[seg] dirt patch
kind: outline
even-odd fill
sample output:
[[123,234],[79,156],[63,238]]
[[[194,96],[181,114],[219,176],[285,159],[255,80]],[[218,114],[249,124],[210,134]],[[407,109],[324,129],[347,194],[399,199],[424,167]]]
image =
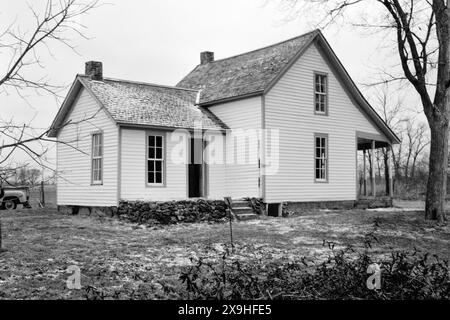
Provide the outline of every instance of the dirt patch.
[[[98,288],[120,288],[145,284],[160,288],[160,285],[181,286],[179,279],[180,271],[198,257],[219,261],[230,239],[228,223],[205,223],[183,224],[164,227],[146,228],[109,218],[73,216],[59,214],[54,210],[22,210],[1,213],[3,228],[3,244],[8,251],[0,256],[0,298],[41,299],[84,299],[83,290],[67,290],[66,281],[69,275],[66,270],[71,264],[81,267],[83,288],[89,285]],[[380,254],[387,254],[395,250],[412,250],[416,248],[446,258],[450,258],[450,228],[423,221],[423,211],[412,211],[394,210],[388,211],[338,210],[334,211],[318,211],[287,218],[268,218],[259,220],[233,223],[233,234],[236,258],[244,260],[269,261],[298,259],[303,256],[313,259],[324,259],[329,251],[323,240],[342,246],[349,244],[362,247],[366,234],[373,230],[375,220],[378,225],[376,251]]]

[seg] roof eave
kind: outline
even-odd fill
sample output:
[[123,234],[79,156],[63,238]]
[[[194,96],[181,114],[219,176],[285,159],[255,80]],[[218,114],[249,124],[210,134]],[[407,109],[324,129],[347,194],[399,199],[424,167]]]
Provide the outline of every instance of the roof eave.
[[70,110],[70,106],[75,100],[79,90],[82,84],[78,81],[79,79],[78,74],[74,80],[70,88],[68,93],[65,98],[55,117],[52,122],[51,126],[48,130],[47,136],[51,138],[56,138],[61,125],[60,122],[62,122],[65,117]]
[[89,94],[96,102],[98,104],[99,108],[104,110],[108,117],[115,123],[117,122],[114,118],[97,97],[92,91],[83,79],[83,76],[78,74],[75,79],[69,91],[51,125],[48,132],[47,136],[51,138],[56,138],[59,130],[64,126],[63,122],[65,118],[70,111],[72,107],[73,103],[76,99],[78,95],[80,88],[84,88]]
[[[176,126],[162,126],[156,125],[142,124],[123,121],[118,121],[117,124],[121,127],[139,128],[144,129],[164,130],[168,131],[181,130],[187,130],[189,131],[197,129],[195,128]],[[213,131],[224,132],[228,129],[224,128],[204,128],[203,131]]]
[[208,107],[213,105],[225,103],[234,101],[239,100],[247,99],[248,98],[260,96],[264,94],[264,90],[260,90],[252,92],[236,96],[230,97],[204,102],[200,102],[197,106],[204,107]]
[[303,54],[315,40],[322,45],[323,50],[326,54],[346,85],[352,95],[370,118],[389,140],[391,144],[396,144],[400,143],[400,139],[397,136],[370,105],[351,78],[345,68],[339,60],[320,30],[315,30],[313,35],[308,41],[282,70],[267,86],[263,91],[263,95],[266,95],[278,82]]
[[320,33],[320,30],[316,29],[310,33],[313,34],[311,37],[302,47],[291,59],[283,68],[270,82],[264,89],[262,94],[266,95],[275,85],[298,60],[309,47]]
[[327,50],[323,50],[336,68],[336,70],[344,81],[344,83],[357,101],[359,105],[363,107],[363,109],[375,123],[380,130],[384,133],[389,140],[391,144],[397,144],[401,142],[399,138],[378,114],[373,108],[360,91],[350,76],[345,68],[342,64],[337,57],[335,53],[322,33],[318,33],[318,44],[323,46],[322,47]]

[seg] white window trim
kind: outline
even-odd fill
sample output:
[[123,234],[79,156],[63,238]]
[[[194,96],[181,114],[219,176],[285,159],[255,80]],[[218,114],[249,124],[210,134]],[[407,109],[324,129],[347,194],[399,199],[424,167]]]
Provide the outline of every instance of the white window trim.
[[[315,70],[313,80],[314,101],[314,113],[317,115],[323,115],[327,116],[328,114],[329,101],[328,92],[328,74],[326,73],[320,72],[316,72]],[[325,88],[325,92],[320,92],[316,90],[316,77],[321,76],[325,77],[325,84],[324,82]],[[320,95],[325,97],[325,100],[324,111],[320,111],[316,109],[316,95]]]
[[[91,185],[102,185],[104,176],[103,174],[104,170],[104,163],[103,159],[104,151],[104,136],[102,131],[96,131],[91,134]],[[94,151],[95,147],[94,140],[95,136],[99,136],[100,138],[101,153],[100,155],[95,155]],[[95,179],[94,171],[95,173],[94,164],[94,160],[99,160],[100,164],[100,170],[99,168],[101,179],[99,180],[95,180],[94,177]]]
[[[146,158],[145,169],[146,167],[145,177],[146,187],[166,187],[166,132],[157,132],[149,131],[146,135]],[[148,176],[149,170],[148,165],[148,161],[161,161],[162,163],[161,169],[162,181],[160,184],[155,182],[151,183],[148,181]],[[156,158],[156,151],[154,159],[149,157],[149,141],[151,136],[158,137],[162,137],[162,159]]]
[[[314,181],[318,183],[328,183],[329,181],[329,138],[328,134],[320,133],[315,133],[314,136],[314,144],[313,142],[314,150]],[[324,157],[325,163],[325,178],[319,178],[319,180],[316,176],[316,170],[318,169],[316,165],[316,160],[323,159],[322,157],[317,157],[316,154],[317,145],[316,144],[316,139],[319,138],[324,138],[325,140],[325,159]]]

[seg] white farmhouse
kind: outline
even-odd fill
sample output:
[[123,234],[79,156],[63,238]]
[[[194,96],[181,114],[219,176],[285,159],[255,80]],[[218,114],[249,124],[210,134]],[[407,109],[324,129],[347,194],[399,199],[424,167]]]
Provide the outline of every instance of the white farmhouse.
[[400,140],[370,106],[349,76],[320,31],[317,30],[286,41],[236,56],[215,61],[213,52],[201,52],[201,63],[174,87],[105,78],[101,62],[87,62],[85,74],[77,76],[65,100],[53,122],[50,136],[57,138],[57,204],[63,206],[115,207],[122,200],[138,200],[161,201],[195,198],[221,199],[227,196],[237,199],[245,197],[261,198],[276,208],[282,203],[355,201],[357,197],[357,151],[391,146]]

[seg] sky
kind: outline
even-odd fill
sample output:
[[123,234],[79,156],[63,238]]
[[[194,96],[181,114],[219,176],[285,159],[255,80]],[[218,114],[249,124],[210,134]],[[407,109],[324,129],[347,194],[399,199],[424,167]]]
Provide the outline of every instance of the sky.
[[[103,5],[91,11],[79,20],[85,27],[83,32],[89,39],[72,34],[68,35],[77,52],[58,44],[50,47],[51,55],[43,48],[38,48],[45,69],[30,69],[29,74],[34,77],[45,75],[55,84],[69,86],[78,73],[84,73],[84,63],[91,60],[102,61],[104,77],[132,80],[168,85],[174,85],[199,63],[200,51],[214,51],[216,60],[259,48],[297,36],[314,29],[315,25],[304,18],[286,20],[287,14],[276,0],[226,0],[109,0]],[[334,25],[322,31],[332,48],[357,84],[366,83],[375,78],[380,66],[386,66],[386,50],[380,49],[381,37],[340,25]],[[12,90],[0,94],[0,118],[12,119],[17,123],[32,123],[33,127],[45,129],[49,127],[61,104],[48,94],[31,91],[24,92],[25,100]],[[20,27],[24,32],[32,27],[33,18],[25,0],[0,0],[0,33],[10,23]],[[47,156],[48,165],[53,166],[55,162],[55,144],[46,144],[49,148]],[[0,77],[5,70],[7,53],[0,51]],[[36,0],[31,2],[38,11],[46,1]],[[14,160],[18,162],[28,161],[23,154],[17,153]],[[419,103],[415,95],[409,98],[412,105]]]

